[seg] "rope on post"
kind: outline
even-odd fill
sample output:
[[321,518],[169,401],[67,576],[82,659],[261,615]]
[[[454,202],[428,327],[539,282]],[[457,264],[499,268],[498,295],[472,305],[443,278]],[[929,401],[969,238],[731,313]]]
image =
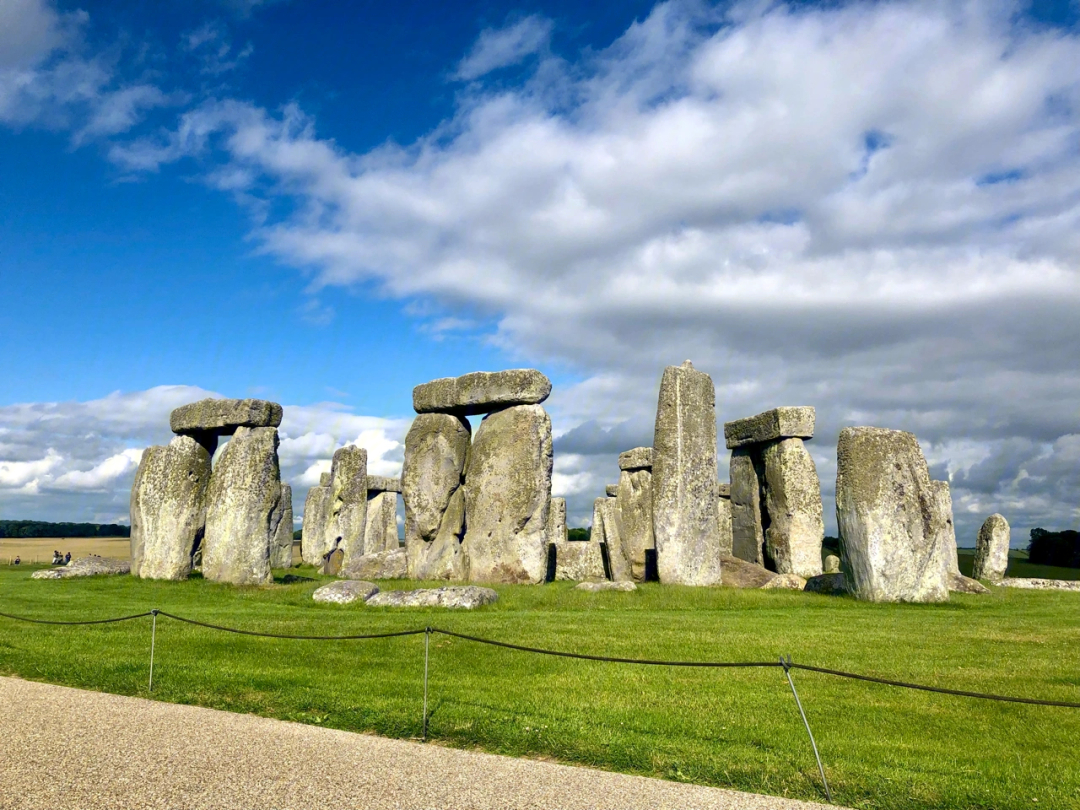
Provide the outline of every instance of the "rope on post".
[[429,645],[432,628],[429,626],[425,628],[424,639],[424,681],[423,704],[422,727],[422,740],[426,742],[428,729],[428,693],[429,671]]
[[782,654],[780,657],[780,663],[783,668],[797,705],[799,711],[810,740],[824,786],[826,797],[830,804],[832,802],[832,798],[816,743],[790,673],[792,662],[789,654],[786,660]]
[[153,608],[150,612],[152,617],[152,631],[150,657],[148,692],[152,692],[153,674],[155,646],[156,636],[156,619],[159,611]]

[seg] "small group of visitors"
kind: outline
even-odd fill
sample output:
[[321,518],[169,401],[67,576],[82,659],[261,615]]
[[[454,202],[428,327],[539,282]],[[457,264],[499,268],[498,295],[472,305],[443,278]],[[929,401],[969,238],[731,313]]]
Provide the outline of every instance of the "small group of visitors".
[[[71,553],[62,554],[58,550],[54,550],[51,565],[67,565],[71,559]],[[15,564],[18,564],[18,559]]]

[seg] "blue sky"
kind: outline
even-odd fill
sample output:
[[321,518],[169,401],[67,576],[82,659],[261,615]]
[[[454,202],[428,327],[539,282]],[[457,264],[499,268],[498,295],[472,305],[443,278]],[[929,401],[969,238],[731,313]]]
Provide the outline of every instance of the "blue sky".
[[815,404],[820,428],[813,446],[831,518],[836,434],[846,424],[874,424],[916,431],[936,475],[952,479],[961,545],[991,511],[1007,514],[1019,546],[1032,526],[1080,526],[1080,377],[1075,360],[1080,298],[1080,6],[1076,2],[626,3],[520,3],[82,2],[0,0],[0,339],[6,372],[0,380],[0,518],[122,519],[140,448],[168,440],[167,410],[205,394],[267,397],[287,405],[281,457],[298,505],[337,445],[355,440],[369,447],[376,473],[396,473],[414,384],[478,369],[536,366],[552,376],[557,492],[569,498],[571,523],[587,523],[592,499],[617,477],[616,453],[650,440],[656,390],[663,366],[690,358],[716,380],[720,422],[782,404]]

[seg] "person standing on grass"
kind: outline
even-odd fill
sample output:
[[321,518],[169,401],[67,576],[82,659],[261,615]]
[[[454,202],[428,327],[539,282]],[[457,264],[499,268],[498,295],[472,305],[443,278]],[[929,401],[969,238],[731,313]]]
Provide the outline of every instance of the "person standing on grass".
[[14,565],[20,565],[21,563],[21,558],[18,556],[16,556],[13,562]]
[[69,564],[71,559],[71,555],[70,551],[68,552],[67,552],[64,558],[63,563],[65,565]]

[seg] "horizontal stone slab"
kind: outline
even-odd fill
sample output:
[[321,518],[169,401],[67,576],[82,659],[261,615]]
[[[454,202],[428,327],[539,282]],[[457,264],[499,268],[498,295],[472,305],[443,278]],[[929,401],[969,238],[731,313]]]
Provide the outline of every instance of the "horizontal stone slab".
[[607,497],[612,498],[617,497],[618,493],[618,484],[613,484],[611,485],[606,485],[605,492]]
[[473,609],[496,602],[498,598],[497,592],[490,588],[474,586],[449,586],[433,589],[425,588],[413,590],[384,591],[369,598],[366,604],[379,607],[433,607],[467,609]]
[[634,591],[638,588],[632,581],[621,581],[617,582],[605,581],[593,581],[591,582],[583,582],[575,586],[575,590],[579,590],[592,593],[608,591],[627,592]]
[[401,478],[368,475],[367,478],[367,488],[368,492],[389,492],[402,493],[402,485]]
[[550,395],[552,385],[547,376],[535,369],[513,369],[496,372],[475,372],[454,378],[442,378],[417,386],[413,390],[413,408],[418,413],[450,413],[464,416],[487,413],[506,406],[540,404]]
[[106,558],[90,555],[91,556],[73,560],[65,566],[39,570],[30,575],[34,579],[62,579],[87,576],[104,575],[130,574],[131,561],[114,558]]
[[170,417],[170,425],[173,432],[182,435],[194,434],[231,435],[240,427],[277,427],[281,424],[283,413],[282,405],[268,401],[253,399],[216,399],[210,398],[174,409]]
[[718,483],[718,497],[724,499],[730,500],[731,496],[731,485],[728,483]]
[[652,458],[653,450],[651,446],[649,447],[640,447],[631,449],[620,454],[618,461],[620,471],[628,471],[642,469],[651,469],[652,465]]
[[797,438],[808,439],[813,437],[815,426],[815,408],[810,406],[789,406],[775,408],[754,416],[725,423],[724,432],[727,449],[734,449],[748,445],[788,438]]
[[999,584],[1006,587],[1042,590],[1055,590],[1080,591],[1080,581],[1073,581],[1039,578],[1004,578]]

